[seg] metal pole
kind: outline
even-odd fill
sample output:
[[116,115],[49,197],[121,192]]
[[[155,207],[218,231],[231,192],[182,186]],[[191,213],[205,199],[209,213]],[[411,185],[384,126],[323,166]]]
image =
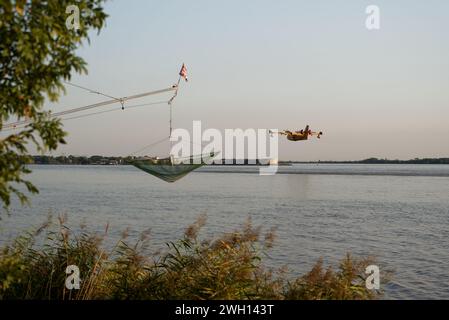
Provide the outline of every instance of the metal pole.
[[170,127],[169,138],[173,137],[172,136],[172,105],[170,102],[170,119],[169,124],[170,122]]

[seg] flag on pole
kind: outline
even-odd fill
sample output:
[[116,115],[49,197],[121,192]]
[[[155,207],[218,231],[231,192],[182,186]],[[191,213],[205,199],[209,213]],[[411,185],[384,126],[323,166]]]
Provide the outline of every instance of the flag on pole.
[[179,74],[186,82],[188,81],[187,74],[187,70],[184,63],[183,63],[182,67],[179,73]]

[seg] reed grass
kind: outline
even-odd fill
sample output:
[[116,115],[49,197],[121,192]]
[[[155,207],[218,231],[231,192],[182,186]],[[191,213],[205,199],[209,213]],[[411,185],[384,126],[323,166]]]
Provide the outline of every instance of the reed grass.
[[[176,241],[167,243],[167,248],[161,252],[148,254],[149,237],[147,231],[131,246],[125,233],[113,249],[105,250],[103,244],[108,232],[108,226],[103,234],[91,234],[83,229],[75,235],[66,225],[66,219],[60,217],[58,224],[50,220],[32,232],[25,233],[10,244],[0,249],[0,299],[77,300],[110,299],[152,300],[181,299],[277,299],[375,299],[382,296],[382,292],[368,290],[365,286],[365,267],[373,262],[373,258],[357,259],[348,254],[336,269],[325,268],[321,259],[307,274],[297,278],[291,278],[285,269],[274,270],[264,267],[263,258],[274,244],[275,234],[272,229],[263,234],[250,221],[234,232],[224,234],[214,239],[202,239],[199,232],[206,222],[205,216],[200,216],[196,222],[187,228],[183,237]],[[65,286],[66,275],[65,270],[68,265],[76,265],[80,268],[81,281],[80,290],[68,290]]]

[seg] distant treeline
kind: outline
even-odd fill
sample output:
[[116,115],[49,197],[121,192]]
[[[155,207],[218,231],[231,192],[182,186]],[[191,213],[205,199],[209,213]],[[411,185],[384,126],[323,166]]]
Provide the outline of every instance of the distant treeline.
[[352,161],[315,161],[311,162],[289,161],[285,161],[279,162],[283,164],[294,163],[316,163],[337,164],[449,164],[449,158],[417,158],[409,160],[401,160],[395,159],[397,160],[384,159],[372,158],[368,158],[368,159]]
[[121,165],[128,164],[132,157],[109,157],[96,155],[88,157],[84,156],[75,156],[71,155],[69,156],[33,156],[34,164],[51,164],[74,165]]
[[[103,166],[112,165],[126,165],[130,164],[134,157],[117,157],[95,156],[88,157],[78,156],[59,156],[55,157],[51,156],[33,156],[33,164],[55,164],[78,165],[105,165]],[[255,163],[254,160],[243,159],[239,160],[234,159],[230,160],[222,159],[222,164],[227,165],[264,165],[266,161],[262,163],[258,159]],[[215,162],[212,164],[220,164]]]
[[[44,164],[79,165],[126,165],[131,163],[132,157],[118,157],[120,156],[111,157],[96,155],[88,157],[86,156],[76,156],[70,155],[68,156],[33,156],[34,164]],[[417,158],[409,160],[395,160],[372,158],[354,161],[313,161],[309,162],[297,161],[279,161],[279,165],[287,165],[295,163],[312,163],[335,164],[449,164],[449,158],[427,158],[419,159]],[[222,164],[229,165],[237,165],[240,163],[234,159],[226,163],[224,159]],[[247,164],[253,164],[246,159],[239,164],[249,165]],[[256,164],[260,164],[258,161]]]
[[[46,165],[44,164],[63,165],[125,165],[130,164],[134,157],[121,157],[117,156],[113,157],[103,156],[97,155],[89,157],[83,156],[75,156],[71,155],[69,156],[33,156],[34,164],[39,164]],[[254,162],[254,160],[243,159],[239,160],[235,159],[230,160],[222,159],[222,164],[229,165],[261,165],[266,164],[266,161],[262,162],[258,160]],[[220,164],[218,163],[212,163],[215,164]]]

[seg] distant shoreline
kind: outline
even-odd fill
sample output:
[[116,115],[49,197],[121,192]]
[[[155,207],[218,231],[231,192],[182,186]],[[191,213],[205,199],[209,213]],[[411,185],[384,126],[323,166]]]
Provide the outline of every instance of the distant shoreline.
[[[130,165],[133,158],[129,157],[118,157],[96,156],[87,157],[77,156],[59,156],[55,157],[51,156],[33,156],[33,162],[30,164],[41,165],[103,165],[107,166],[114,165]],[[405,160],[393,160],[387,159],[370,158],[362,160],[338,161],[284,161],[282,160],[277,163],[281,166],[287,166],[295,164],[449,164],[449,158],[428,158]],[[210,164],[210,166],[258,166],[265,165],[258,162],[252,163],[247,159],[239,160],[233,159],[229,161],[231,163],[225,163],[223,158],[223,163]]]
[[363,160],[341,161],[308,161],[310,162],[304,161],[282,161],[282,163],[303,164],[449,164],[449,158],[426,158],[422,159],[400,160],[395,160],[383,159],[372,158]]

